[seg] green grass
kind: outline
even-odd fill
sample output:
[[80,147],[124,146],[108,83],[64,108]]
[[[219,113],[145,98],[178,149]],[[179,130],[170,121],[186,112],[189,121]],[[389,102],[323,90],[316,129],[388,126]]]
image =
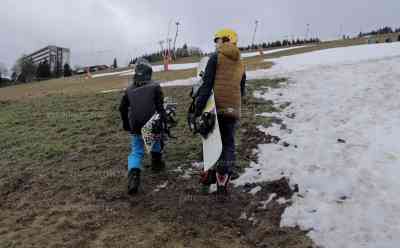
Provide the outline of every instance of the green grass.
[[[45,162],[50,164],[54,162],[67,160],[77,155],[81,160],[91,160],[101,162],[105,160],[124,162],[129,152],[129,135],[121,129],[118,109],[121,93],[112,93],[108,94],[90,94],[82,96],[54,95],[22,101],[11,101],[1,102],[0,115],[0,135],[3,139],[0,144],[1,154],[0,163],[13,163],[32,164]],[[165,94],[178,102],[178,125],[172,132],[178,139],[171,139],[166,149],[166,159],[172,167],[187,166],[193,161],[201,161],[201,141],[199,137],[192,134],[187,127],[186,116],[187,110],[191,100],[189,96],[190,87],[174,87],[170,88],[164,88]],[[260,117],[255,117],[256,113],[280,111],[272,102],[252,97],[255,90],[279,87],[284,79],[271,79],[248,81],[247,104],[243,105],[242,118],[241,122],[243,126],[254,128],[258,125],[269,126],[274,120],[270,118]],[[246,139],[238,132],[238,143],[247,146]]]
[[[191,56],[187,57],[177,58],[176,60],[172,62],[172,64],[176,64],[189,63],[199,62],[202,57],[200,56],[194,55],[196,56]],[[158,61],[151,64],[155,65],[162,65],[163,63],[163,61]]]
[[[21,101],[0,101],[0,136],[3,140],[0,144],[0,194],[6,200],[2,203],[3,237],[7,240],[16,240],[15,246],[26,242],[43,243],[42,238],[50,241],[69,240],[75,244],[70,247],[81,247],[80,241],[87,242],[93,236],[102,236],[105,232],[115,236],[118,241],[112,240],[109,243],[121,242],[121,237],[126,237],[126,233],[148,232],[146,227],[150,226],[157,230],[161,227],[172,227],[171,233],[164,234],[168,239],[181,241],[182,234],[191,239],[195,235],[202,238],[201,234],[188,234],[180,229],[193,226],[192,221],[185,222],[186,213],[198,217],[198,209],[203,215],[198,230],[204,229],[208,231],[210,226],[235,224],[227,229],[237,233],[236,224],[218,218],[209,220],[209,212],[214,206],[187,203],[179,203],[180,199],[198,187],[198,177],[194,174],[190,180],[181,178],[182,173],[170,171],[179,167],[183,169],[190,167],[192,161],[201,161],[202,153],[202,146],[200,138],[191,134],[186,123],[186,114],[190,101],[189,93],[190,87],[172,87],[163,89],[165,95],[178,102],[177,111],[178,126],[172,132],[177,138],[168,143],[164,154],[168,171],[160,174],[151,173],[146,170],[149,163],[148,155],[144,161],[145,169],[143,179],[144,193],[132,198],[126,196],[127,157],[130,151],[129,142],[129,134],[122,130],[118,109],[121,93],[97,94],[85,94],[81,96],[61,95],[53,95]],[[284,79],[268,80],[248,81],[248,97],[243,105],[240,129],[237,130],[237,171],[241,172],[253,161],[257,161],[257,155],[254,151],[260,143],[265,143],[265,134],[257,129],[257,125],[269,126],[275,120],[255,117],[255,113],[262,113],[273,107],[273,101],[263,101],[252,97],[253,93],[261,87],[279,87]],[[241,210],[254,207],[253,201],[261,198],[253,198],[247,203],[247,197],[252,197],[245,193],[235,194],[233,201],[237,214],[231,218],[238,220]],[[304,232],[292,231],[280,231],[276,242],[292,232],[300,238],[305,236]],[[165,191],[157,193],[152,190],[166,181],[170,183]],[[272,225],[267,217],[268,227],[261,226],[252,232],[265,233],[264,227],[269,233]],[[280,219],[281,208],[275,208],[270,213]],[[43,228],[50,232],[38,235],[36,231]],[[0,246],[12,247],[14,243],[2,242]],[[227,208],[231,214],[232,206],[228,203]],[[273,238],[277,231],[267,234]],[[150,235],[147,241],[151,242],[154,237]],[[8,234],[8,229],[10,233],[18,235],[14,237]],[[275,230],[281,230],[278,223]],[[129,237],[122,241],[130,242]],[[151,224],[155,220],[156,226]]]
[[[253,80],[248,83],[247,90],[249,93],[250,97],[248,100],[248,106],[251,106],[253,108],[250,112],[255,113],[253,114],[260,113],[264,113],[281,112],[284,108],[284,106],[278,106],[280,107],[275,106],[274,102],[270,100],[258,99],[253,97],[254,92],[258,92],[264,94],[270,90],[270,89],[274,89],[282,87],[287,80],[288,79],[282,78],[277,78],[273,79],[267,79]],[[265,117],[257,116],[256,119],[262,119],[261,122],[262,123],[264,119],[268,123],[271,118]]]
[[[52,95],[47,97],[35,98],[22,102],[14,101],[2,102],[0,110],[0,136],[3,137],[0,147],[2,152],[0,161],[18,163],[36,163],[58,161],[62,161],[75,154],[79,154],[87,159],[91,157],[95,160],[101,160],[100,156],[115,161],[125,160],[129,152],[129,134],[121,130],[118,108],[121,93],[111,93],[109,94],[91,94],[83,96]],[[178,125],[173,132],[177,139],[171,139],[166,154],[166,159],[173,164],[186,164],[192,161],[200,159],[201,149],[201,142],[198,136],[193,137],[186,125],[186,112],[190,102],[188,94],[190,87],[165,88],[165,94],[178,102]]]
[[96,139],[103,139],[100,134],[104,132],[110,135],[109,139],[116,139],[116,136],[110,136],[117,132],[118,123],[117,120],[118,116],[116,111],[117,107],[115,99],[116,95],[95,95],[83,97],[76,97],[60,95],[55,95],[46,97],[38,98],[25,102],[11,101],[3,105],[0,111],[0,136],[4,137],[0,147],[2,151],[1,160],[14,161],[43,161],[51,159],[60,159],[70,152],[76,151],[84,147],[93,147],[93,144]]
[[247,90],[251,92],[252,93],[257,90],[262,90],[262,91],[269,88],[280,88],[282,83],[286,82],[288,80],[285,78],[276,78],[272,79],[262,79],[252,80],[247,83]]

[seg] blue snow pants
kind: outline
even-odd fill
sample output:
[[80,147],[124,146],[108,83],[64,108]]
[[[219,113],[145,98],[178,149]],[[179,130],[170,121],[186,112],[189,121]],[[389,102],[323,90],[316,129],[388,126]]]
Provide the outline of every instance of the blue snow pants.
[[[131,152],[128,157],[128,172],[132,169],[141,169],[143,157],[145,152],[144,141],[141,135],[136,134],[132,134],[131,141]],[[161,153],[161,146],[160,142],[156,142],[151,148],[151,152]]]

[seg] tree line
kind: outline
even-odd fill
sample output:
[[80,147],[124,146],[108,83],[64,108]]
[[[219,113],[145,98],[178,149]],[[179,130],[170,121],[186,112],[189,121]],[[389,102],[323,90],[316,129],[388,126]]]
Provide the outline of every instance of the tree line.
[[8,74],[8,70],[6,66],[4,65],[6,64],[0,63],[0,87],[3,83],[4,84],[10,83],[10,79],[6,78],[7,74]]
[[[43,61],[39,64],[35,64],[33,60],[25,56],[21,56],[16,62],[12,69],[11,79],[4,79],[0,74],[0,81],[2,84],[14,82],[18,82],[22,83],[31,82],[35,80],[44,80],[52,78],[57,78],[62,76],[67,77],[72,76],[72,69],[68,63],[64,64],[62,70],[59,69],[55,71],[52,71],[50,65],[47,60]],[[0,73],[1,74],[6,74],[4,69],[0,69],[4,73]]]
[[364,33],[362,32],[359,33],[359,37],[371,36],[375,35],[379,35],[395,33],[399,33],[400,31],[400,27],[398,28],[393,29],[393,28],[389,26],[385,26],[376,30],[373,30],[369,32]]
[[[24,55],[19,58],[11,69],[12,73],[10,78],[6,78],[8,71],[4,64],[0,64],[0,86],[8,85],[14,83],[25,83],[35,81],[48,80],[48,79],[64,77],[69,77],[75,74],[81,74],[77,71],[83,70],[83,74],[90,68],[95,68],[95,70],[89,70],[92,72],[94,71],[108,69],[108,66],[95,66],[80,68],[78,65],[75,72],[68,63],[64,64],[62,68],[55,68],[53,71],[49,62],[45,60],[39,63],[34,63],[33,59]],[[117,58],[114,58],[112,66],[114,69],[118,68]]]
[[289,40],[287,39],[283,40],[279,40],[272,42],[264,42],[262,43],[245,46],[239,47],[240,51],[245,51],[261,49],[275,48],[293,46],[303,45],[308,44],[317,43],[321,42],[319,38],[312,38],[310,39],[297,39]]
[[194,56],[198,56],[200,57],[204,55],[200,48],[194,47],[190,47],[186,44],[184,44],[181,48],[177,48],[175,51],[172,49],[166,49],[158,51],[153,53],[147,54],[134,58],[130,60],[129,64],[135,64],[138,58],[143,58],[149,61],[150,63],[163,61],[165,57],[166,57],[170,56],[172,60],[175,60],[179,58],[189,57]]

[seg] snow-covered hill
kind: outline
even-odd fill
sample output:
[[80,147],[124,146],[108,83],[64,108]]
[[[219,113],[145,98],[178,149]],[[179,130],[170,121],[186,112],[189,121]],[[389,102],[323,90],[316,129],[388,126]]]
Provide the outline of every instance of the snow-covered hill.
[[[263,54],[271,54],[280,52],[285,51],[301,48],[307,47],[308,45],[306,46],[300,46],[288,47],[277,49],[263,51]],[[260,55],[260,52],[252,52],[248,53],[242,53],[241,56],[242,58],[246,58],[258,56]]]
[[[239,185],[248,182],[266,181],[279,179],[284,175],[290,178],[292,184],[298,184],[300,191],[293,199],[293,205],[286,209],[280,225],[289,226],[297,225],[306,230],[312,230],[309,234],[318,244],[328,248],[394,248],[400,245],[400,141],[400,43],[391,43],[333,49],[286,57],[273,60],[276,65],[270,70],[250,72],[249,78],[284,76],[290,79],[287,87],[274,90],[260,96],[277,103],[288,102],[292,103],[286,111],[276,116],[283,119],[289,130],[281,130],[279,126],[261,130],[279,136],[291,146],[285,147],[281,144],[260,145],[260,160],[250,168],[235,182]],[[294,120],[285,116],[295,113]]]

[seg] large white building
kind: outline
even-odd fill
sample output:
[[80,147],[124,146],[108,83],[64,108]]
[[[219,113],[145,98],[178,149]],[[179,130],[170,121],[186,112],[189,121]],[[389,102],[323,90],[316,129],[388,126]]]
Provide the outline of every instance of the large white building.
[[54,46],[48,46],[46,47],[41,49],[25,57],[32,59],[35,64],[39,64],[45,62],[49,63],[51,72],[56,74],[64,72],[63,71],[63,69],[65,64],[69,64],[70,66],[70,50],[71,49]]

